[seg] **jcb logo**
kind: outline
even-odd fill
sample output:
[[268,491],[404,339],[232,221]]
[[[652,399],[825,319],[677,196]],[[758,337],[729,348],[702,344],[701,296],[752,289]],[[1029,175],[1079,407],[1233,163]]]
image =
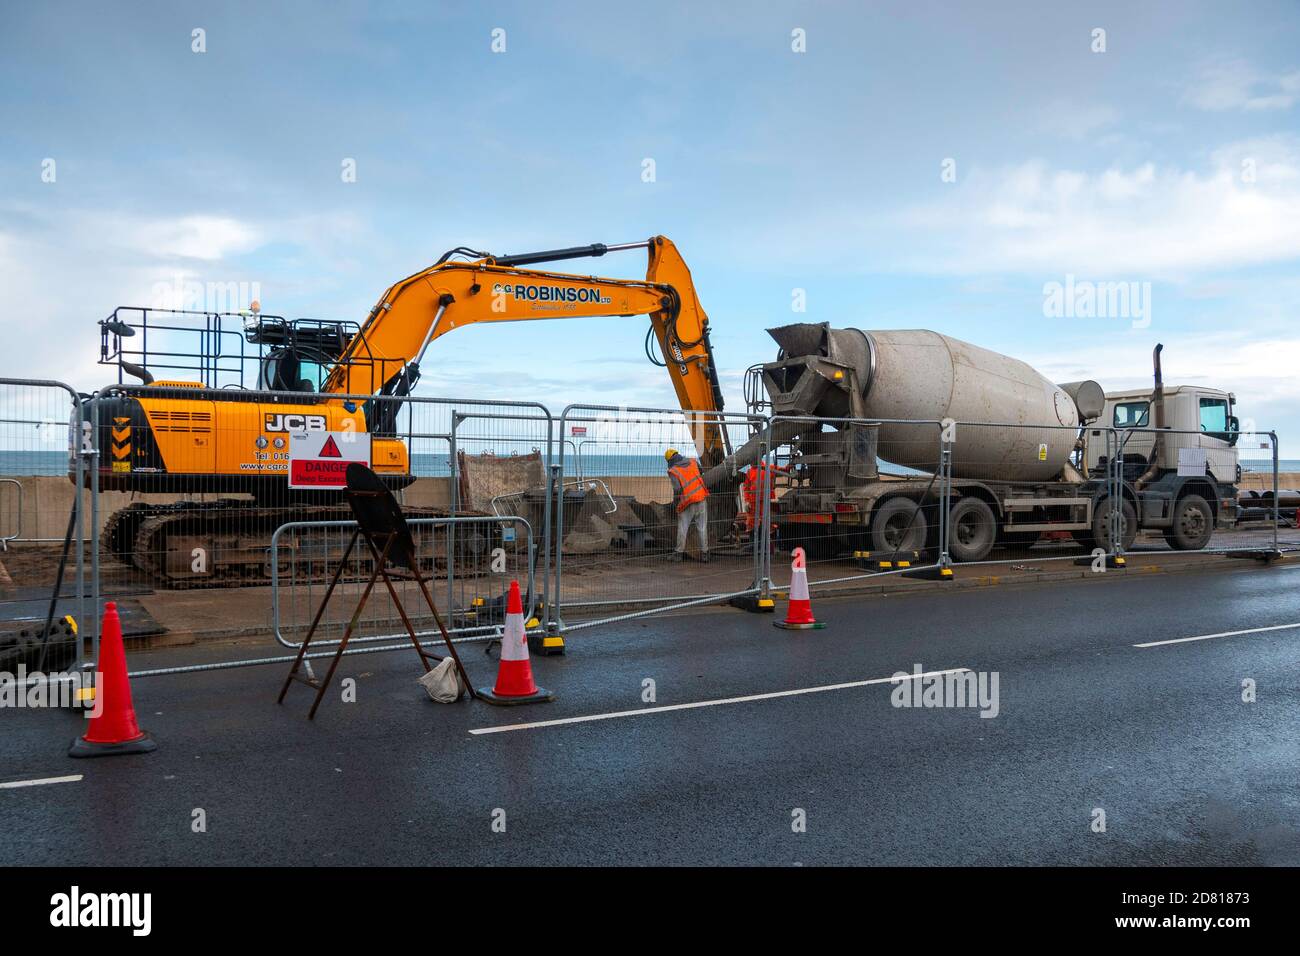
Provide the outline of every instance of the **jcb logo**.
[[323,431],[327,430],[326,417],[318,415],[279,414],[266,413],[264,430],[268,432],[282,432]]

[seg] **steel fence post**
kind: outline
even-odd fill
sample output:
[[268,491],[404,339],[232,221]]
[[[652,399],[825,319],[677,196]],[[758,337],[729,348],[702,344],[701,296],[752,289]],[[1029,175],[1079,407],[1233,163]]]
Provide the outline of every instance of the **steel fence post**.
[[951,567],[950,550],[950,542],[951,470],[952,446],[955,441],[955,422],[949,431],[939,424],[941,442],[940,475],[939,528],[940,550],[937,564],[940,569]]
[[[451,484],[449,499],[450,517],[458,517],[460,480],[457,440],[457,431],[462,419],[461,414],[453,408],[451,416],[451,424],[449,436],[449,449]],[[450,522],[447,527],[446,536],[447,562],[447,590],[448,612],[454,619],[455,611],[454,587],[455,565],[455,522]]]
[[772,486],[775,479],[775,450],[766,440],[760,444],[760,468],[759,495],[755,510],[755,520],[759,522],[755,528],[753,537],[756,549],[756,586],[759,598],[767,600],[770,596],[770,578],[771,504]]
[[[84,622],[91,627],[91,659],[88,665],[92,668],[96,666],[100,655],[100,600],[99,505],[99,402],[93,402],[88,457],[90,465],[90,487],[91,561],[91,588],[92,594],[90,619]],[[77,494],[79,499],[83,491],[79,486]]]
[[[77,509],[76,516],[77,578],[76,599],[78,628],[86,627],[86,549],[89,541],[91,552],[89,559],[91,563],[92,592],[98,580],[97,496],[89,493],[85,486],[86,449],[82,438],[81,413],[79,397],[73,396],[73,421],[77,424],[69,442],[75,446],[75,465],[76,483],[74,495],[74,505]],[[74,667],[78,670],[86,670],[85,639],[79,635],[76,645],[77,656]],[[86,528],[85,507],[84,502],[88,501],[91,510],[89,535]]]
[[552,512],[550,486],[552,468],[554,463],[556,438],[554,420],[549,409],[544,409],[546,424],[546,453],[544,469],[544,487],[541,571],[542,620],[544,625],[548,623],[550,603],[549,597],[550,589],[549,571],[550,567],[550,555],[549,550],[551,529],[550,524]]
[[[76,643],[76,659],[71,667],[78,671],[84,671],[86,666],[84,643],[85,639],[80,630],[86,626],[85,602],[86,592],[86,555],[87,539],[84,501],[94,497],[87,494],[85,487],[85,472],[86,452],[79,397],[73,392],[69,442],[70,463],[74,463],[75,484],[73,498],[75,513],[74,542],[77,550],[76,567],[76,617],[78,632]],[[92,573],[97,578],[95,571],[97,547],[90,559],[92,563]],[[91,522],[92,528],[95,523],[92,518]]]
[[561,577],[561,559],[560,534],[557,530],[562,503],[560,499],[562,486],[563,463],[552,464],[548,472],[549,487],[545,504],[546,522],[546,547],[548,564],[554,547],[554,556],[553,585],[546,608],[547,626],[548,631],[559,628],[559,607],[562,584]]
[[569,411],[572,406],[566,406],[561,412],[558,428],[560,439],[558,453],[558,460],[551,470],[554,500],[551,519],[552,541],[554,548],[554,581],[553,606],[548,606],[548,618],[547,629],[548,633],[557,633],[561,625],[563,544],[564,528],[564,496],[565,442],[564,438]]
[[1270,431],[1272,463],[1273,515],[1273,553],[1279,552],[1279,544],[1278,531],[1280,519],[1279,494],[1279,444],[1276,430]]
[[1124,484],[1124,454],[1122,442],[1118,433],[1112,428],[1115,450],[1110,461],[1108,494],[1110,498],[1110,511],[1108,517],[1110,544],[1109,553],[1114,558],[1119,558],[1123,554],[1122,539],[1123,494]]

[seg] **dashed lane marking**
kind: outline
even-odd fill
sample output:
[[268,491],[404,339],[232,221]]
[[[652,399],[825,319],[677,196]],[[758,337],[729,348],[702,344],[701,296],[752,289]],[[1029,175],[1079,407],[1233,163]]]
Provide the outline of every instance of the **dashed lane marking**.
[[[620,711],[573,717],[472,729],[468,733],[475,735],[481,735],[558,726],[626,717],[630,717],[733,704],[767,700],[807,694],[856,688],[895,682],[895,677],[886,677],[758,694]],[[920,674],[907,673],[897,681],[968,672],[970,668],[958,667],[942,670],[925,672]]]
[[1300,622],[1296,623],[1216,633],[1166,640],[1141,643],[1131,645],[1136,648],[1147,648],[1207,640],[1219,638],[1300,628]]
[[6,782],[0,782],[0,789],[15,789],[50,784],[77,782],[83,780],[83,774],[65,776]]

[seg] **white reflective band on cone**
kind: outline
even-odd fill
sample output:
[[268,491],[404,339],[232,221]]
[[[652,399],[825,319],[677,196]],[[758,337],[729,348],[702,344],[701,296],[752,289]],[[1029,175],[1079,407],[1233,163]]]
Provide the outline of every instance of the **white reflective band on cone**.
[[792,568],[792,573],[789,596],[790,601],[808,601],[810,598],[808,584],[806,578],[806,569],[801,567],[796,568]]
[[501,643],[501,652],[500,659],[504,661],[520,661],[529,659],[528,645],[523,615],[507,613],[505,625]]

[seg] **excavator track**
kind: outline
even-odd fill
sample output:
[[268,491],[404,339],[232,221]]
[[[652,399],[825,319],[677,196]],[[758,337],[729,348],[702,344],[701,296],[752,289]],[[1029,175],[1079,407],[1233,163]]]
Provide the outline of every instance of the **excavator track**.
[[[252,501],[227,499],[210,502],[182,502],[154,505],[136,502],[111,516],[101,535],[106,545],[118,558],[149,578],[153,585],[173,589],[224,588],[267,585],[271,579],[270,552],[272,535],[281,525],[292,522],[353,521],[353,514],[346,505],[266,506]],[[329,579],[342,555],[348,538],[336,530],[322,529],[316,533],[299,534],[284,540],[279,573],[296,581]],[[440,517],[449,514],[445,509],[405,508],[406,518]],[[424,570],[433,570],[434,560],[429,547],[422,546],[423,532],[413,528],[418,553],[426,556]],[[369,570],[369,557],[361,557],[361,569]]]

